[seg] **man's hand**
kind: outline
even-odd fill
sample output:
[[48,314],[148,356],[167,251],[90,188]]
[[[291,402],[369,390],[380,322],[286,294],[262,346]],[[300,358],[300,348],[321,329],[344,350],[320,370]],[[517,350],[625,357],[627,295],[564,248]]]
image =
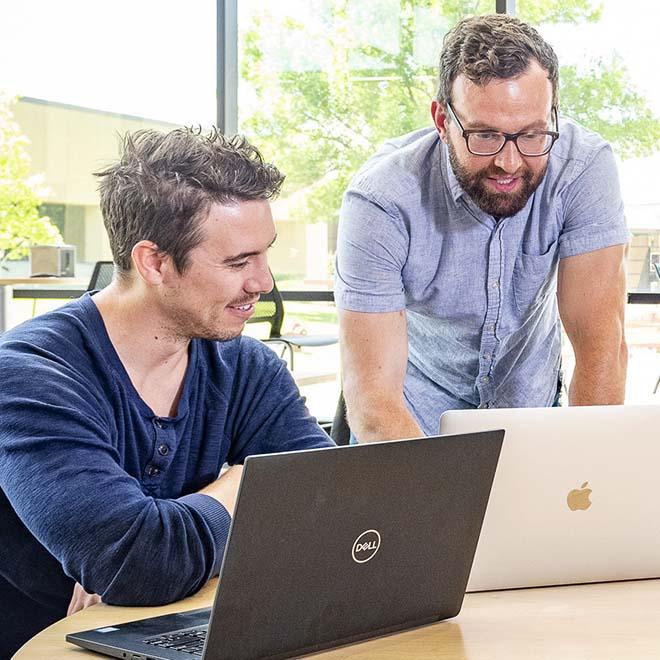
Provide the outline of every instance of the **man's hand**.
[[233,518],[238,492],[243,470],[243,465],[233,465],[220,474],[217,480],[209,484],[198,492],[209,496],[221,503]]
[[88,594],[79,583],[76,583],[74,588],[73,593],[67,612],[67,617],[86,608],[101,602],[101,597],[96,594]]

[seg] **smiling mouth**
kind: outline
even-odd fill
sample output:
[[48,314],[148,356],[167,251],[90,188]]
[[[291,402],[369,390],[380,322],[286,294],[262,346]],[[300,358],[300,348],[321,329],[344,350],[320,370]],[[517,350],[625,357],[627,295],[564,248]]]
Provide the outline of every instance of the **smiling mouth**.
[[488,177],[488,180],[491,186],[495,188],[496,190],[504,192],[509,191],[516,187],[520,177],[510,177]]
[[233,304],[227,305],[228,308],[236,311],[243,314],[246,314],[254,312],[255,306],[259,299],[258,297],[257,299],[239,304]]

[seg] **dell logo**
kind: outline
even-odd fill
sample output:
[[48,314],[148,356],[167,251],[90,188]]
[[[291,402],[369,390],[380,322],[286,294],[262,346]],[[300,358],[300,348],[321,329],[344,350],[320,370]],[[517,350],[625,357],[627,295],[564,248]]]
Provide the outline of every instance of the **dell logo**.
[[379,532],[372,529],[363,532],[358,536],[353,545],[352,552],[352,558],[357,563],[365,563],[372,559],[379,550],[381,539]]
[[365,550],[377,550],[378,548],[377,542],[375,540],[367,543],[357,544],[355,548],[355,553],[359,553]]

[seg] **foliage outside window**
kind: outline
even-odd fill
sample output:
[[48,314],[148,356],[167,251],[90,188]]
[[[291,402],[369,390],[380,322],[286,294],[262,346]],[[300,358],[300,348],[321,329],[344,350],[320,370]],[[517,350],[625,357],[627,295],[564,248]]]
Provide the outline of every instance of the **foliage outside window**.
[[28,139],[21,132],[13,117],[10,100],[0,95],[0,265],[6,260],[15,260],[27,256],[29,246],[35,244],[62,244],[62,238],[60,233],[47,216],[41,215],[40,208],[43,197],[47,191],[40,176],[30,176],[30,160],[26,150]]
[[[313,0],[309,3],[291,2],[271,7],[262,3],[243,3],[244,16],[239,23],[241,78],[240,126],[287,175],[284,194],[295,200],[292,211],[304,221],[336,222],[343,192],[353,174],[386,139],[430,125],[430,101],[434,95],[437,75],[436,62],[445,32],[463,16],[493,12],[494,0],[467,1],[391,0],[354,1],[344,0]],[[624,63],[616,56],[584,66],[562,64],[560,96],[561,113],[596,131],[611,142],[621,158],[653,154],[660,143],[660,122],[630,81]],[[521,0],[517,5],[517,17],[537,25],[599,22],[603,6],[591,0]]]

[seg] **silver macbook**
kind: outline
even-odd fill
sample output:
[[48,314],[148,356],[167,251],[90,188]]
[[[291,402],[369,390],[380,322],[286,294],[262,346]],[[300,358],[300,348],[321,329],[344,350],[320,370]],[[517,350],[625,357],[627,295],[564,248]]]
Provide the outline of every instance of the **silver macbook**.
[[468,586],[470,591],[660,577],[660,497],[658,491],[660,468],[660,406],[594,406],[548,408],[460,410],[443,413],[440,424],[441,433],[463,433],[495,428],[505,429],[505,438]]
[[460,609],[502,442],[502,430],[445,437],[379,443],[258,456],[247,458],[213,608],[165,616],[68,635],[67,641],[118,658],[245,660],[285,658],[455,616]]

